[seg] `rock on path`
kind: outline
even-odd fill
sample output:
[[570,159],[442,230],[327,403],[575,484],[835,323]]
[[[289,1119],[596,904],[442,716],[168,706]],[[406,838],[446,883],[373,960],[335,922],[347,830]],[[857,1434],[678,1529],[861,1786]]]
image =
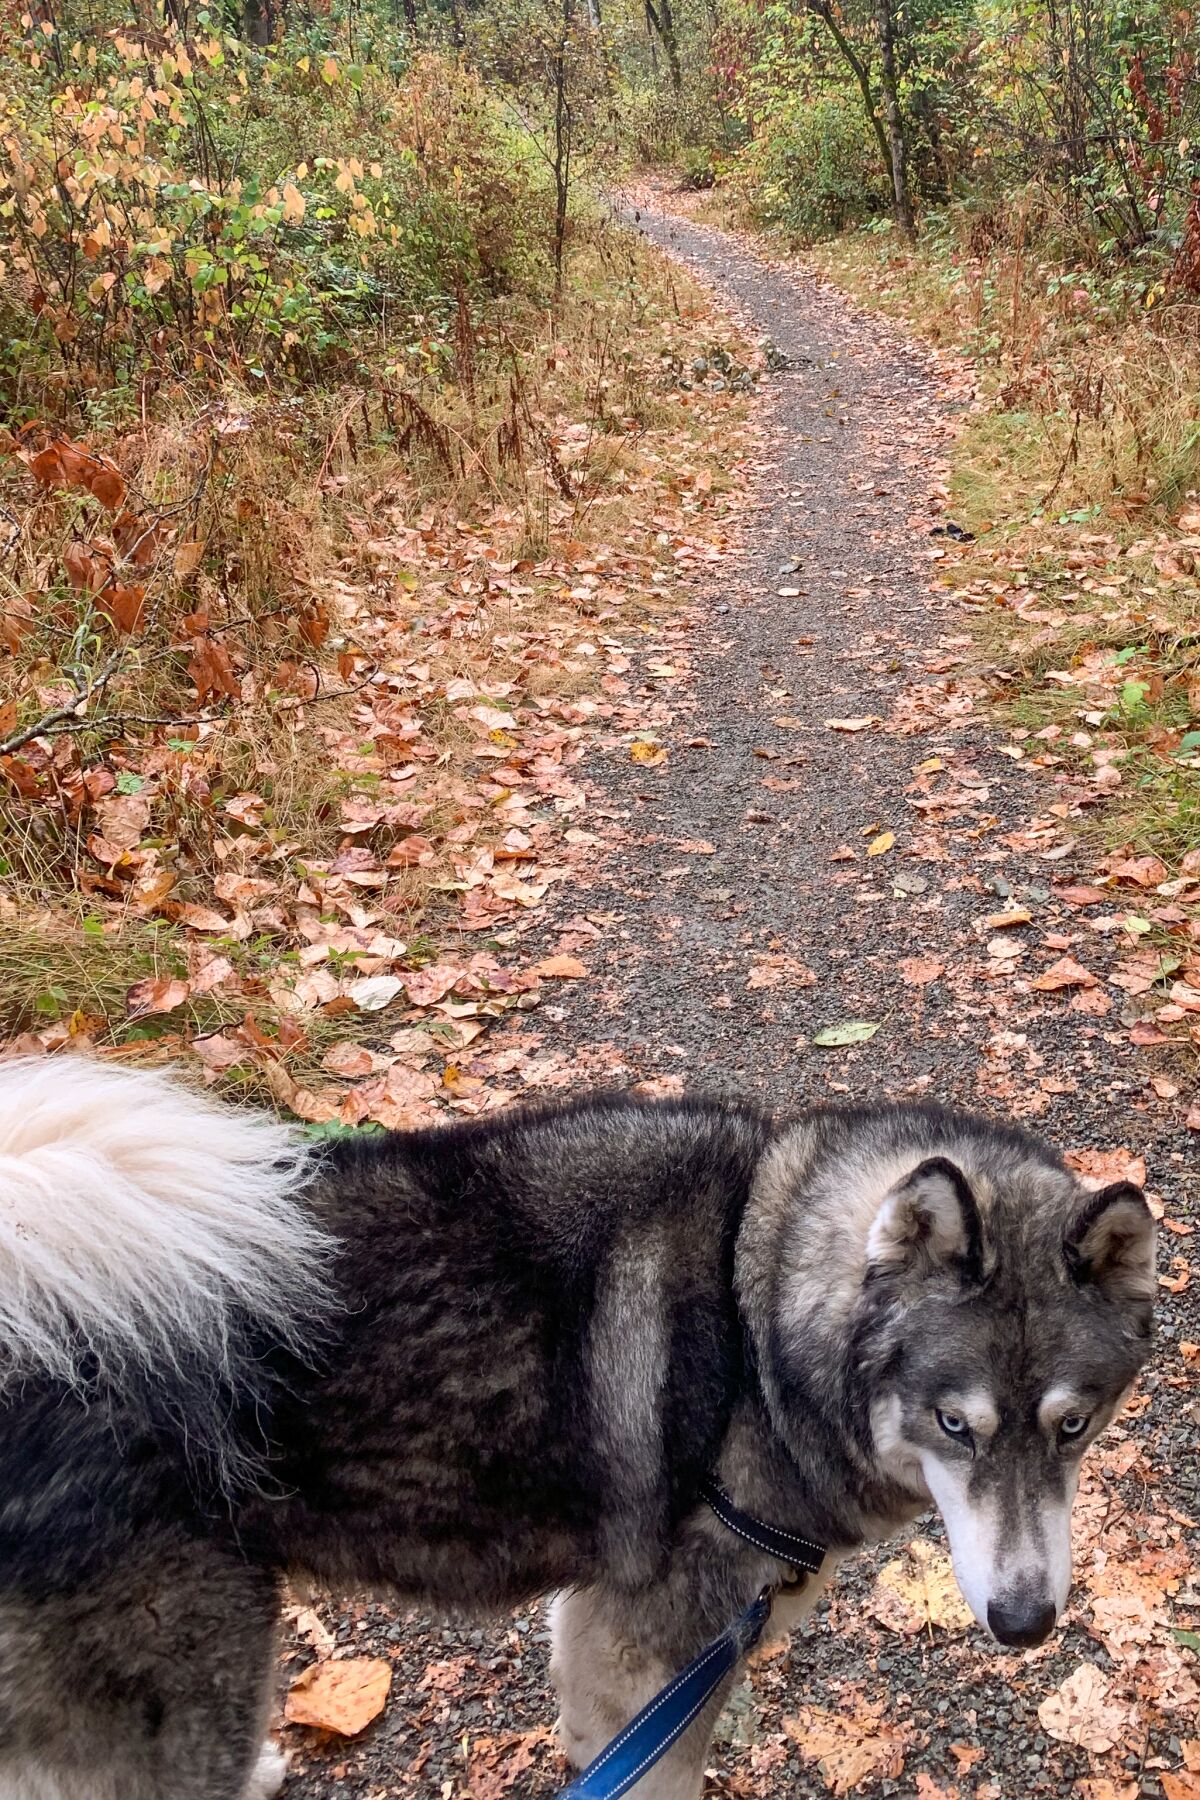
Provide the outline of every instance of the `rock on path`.
[[[963,394],[952,372],[800,271],[772,265],[747,242],[649,209],[640,228],[717,288],[788,360],[764,385],[764,427],[740,556],[706,585],[690,615],[646,648],[647,706],[672,683],[674,716],[661,768],[631,763],[626,746],[590,768],[596,875],[559,925],[593,971],[529,1024],[551,1051],[569,1049],[577,1075],[746,1094],[778,1104],[914,1093],[1024,1115],[1064,1148],[1134,1148],[1186,1234],[1188,1133],[1145,1109],[1146,1070],[1095,988],[1039,995],[1028,984],[1077,927],[1052,892],[1069,868],[1036,774],[1013,763],[986,715],[961,611],[949,585],[932,590],[940,466]],[[801,1639],[760,1666],[726,1711],[711,1792],[767,1800],[831,1792],[817,1764],[825,1708],[867,1791],[926,1797],[1065,1796],[1102,1777],[1093,1800],[1162,1794],[1157,1768],[1177,1769],[1195,1695],[1171,1627],[1193,1623],[1186,1605],[1189,1521],[1200,1506],[1194,1455],[1196,1424],[1175,1344],[1200,1336],[1188,1288],[1167,1300],[1163,1357],[1143,1414],[1096,1453],[1084,1501],[1080,1596],[1065,1631],[1030,1657],[1001,1656],[976,1630],[898,1632],[883,1623],[872,1582],[893,1550],[853,1565]],[[406,1796],[548,1799],[566,1777],[551,1743],[544,1621],[537,1609],[495,1628],[453,1628],[365,1602],[315,1609],[339,1643],[391,1658],[397,1671],[387,1715],[360,1743],[327,1745],[293,1732],[289,1800]],[[1046,1734],[1038,1705],[1083,1662],[1096,1664],[1122,1722],[1114,1751],[1096,1755]],[[1114,1637],[1102,1603],[1116,1571],[1123,1607],[1134,1594],[1132,1638]],[[856,1046],[821,1048],[817,1034],[850,1023],[879,1028]],[[288,1676],[311,1654],[312,1614],[287,1649]],[[1024,911],[1034,931],[989,921]]]

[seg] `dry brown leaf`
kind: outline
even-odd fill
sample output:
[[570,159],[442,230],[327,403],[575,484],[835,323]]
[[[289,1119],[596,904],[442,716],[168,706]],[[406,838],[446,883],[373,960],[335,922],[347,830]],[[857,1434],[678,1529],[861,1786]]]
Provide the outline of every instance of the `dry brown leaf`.
[[816,1764],[827,1787],[836,1795],[844,1794],[868,1780],[897,1779],[903,1770],[906,1739],[900,1731],[872,1717],[863,1721],[813,1705],[783,1720],[783,1728],[806,1759]]
[[126,1013],[132,1018],[168,1013],[184,1003],[190,992],[190,985],[185,979],[164,978],[148,978],[132,985],[126,995]]
[[1112,869],[1112,873],[1121,880],[1145,888],[1153,887],[1168,879],[1169,872],[1165,863],[1158,857],[1148,855],[1118,862]]
[[585,966],[578,958],[568,954],[559,954],[545,959],[534,966],[532,973],[545,977],[560,979],[578,979],[586,976],[588,972]]
[[432,1006],[443,1000],[463,975],[462,967],[454,964],[434,963],[418,971],[403,976],[403,987],[411,1003],[418,1006]]
[[1200,1800],[1200,1777],[1193,1773],[1183,1772],[1175,1773],[1163,1772],[1160,1777],[1166,1800]]
[[1102,1186],[1119,1181],[1128,1181],[1140,1186],[1145,1186],[1147,1175],[1145,1159],[1124,1147],[1106,1150],[1085,1148],[1065,1152],[1064,1159],[1090,1185]]
[[836,732],[849,733],[857,733],[879,725],[883,722],[878,715],[868,715],[860,717],[828,719],[824,721],[826,728]]
[[345,1737],[357,1736],[384,1710],[393,1677],[391,1664],[383,1658],[354,1658],[319,1663],[304,1671],[291,1686],[285,1704],[285,1717],[289,1723],[333,1732]]
[[770,954],[755,960],[751,966],[746,984],[748,990],[761,990],[783,985],[799,989],[811,988],[817,984],[818,978],[814,971],[797,959],[784,954]]
[[151,816],[150,801],[141,793],[129,795],[112,794],[98,802],[95,809],[104,839],[107,843],[125,851],[136,848],[149,825]]
[[944,974],[945,968],[943,963],[933,958],[910,957],[900,959],[898,966],[905,984],[920,987],[926,986]]
[[932,1542],[918,1538],[910,1542],[901,1554],[882,1569],[868,1602],[871,1611],[888,1628],[909,1636],[934,1627],[953,1632],[966,1630],[974,1618],[958,1587],[948,1555]]
[[1103,1754],[1122,1742],[1136,1722],[1136,1706],[1116,1695],[1115,1685],[1091,1663],[1078,1666],[1059,1688],[1047,1696],[1038,1707],[1038,1719],[1047,1734],[1058,1741],[1078,1746],[1094,1754]]
[[1059,959],[1040,975],[1034,978],[1031,984],[1035,990],[1051,992],[1077,987],[1093,987],[1097,985],[1097,978],[1070,955]]

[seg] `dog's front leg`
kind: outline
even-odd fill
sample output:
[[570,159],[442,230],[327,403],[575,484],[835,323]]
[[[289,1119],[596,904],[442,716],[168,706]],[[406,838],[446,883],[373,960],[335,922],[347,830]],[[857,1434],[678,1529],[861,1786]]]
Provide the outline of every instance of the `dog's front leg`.
[[[677,1672],[691,1652],[681,1651],[676,1661],[668,1661],[653,1644],[665,1621],[653,1615],[660,1596],[654,1589],[636,1598],[588,1588],[557,1595],[550,1614],[553,1640],[551,1674],[560,1699],[559,1736],[566,1755],[577,1768],[585,1768]],[[699,1800],[713,1733],[720,1710],[737,1676],[732,1674],[694,1722],[665,1755],[628,1792],[632,1800]]]

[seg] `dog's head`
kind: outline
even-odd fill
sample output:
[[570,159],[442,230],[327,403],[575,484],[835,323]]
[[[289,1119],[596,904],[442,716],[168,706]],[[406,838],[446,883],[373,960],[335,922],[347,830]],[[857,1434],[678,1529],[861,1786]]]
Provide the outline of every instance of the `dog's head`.
[[868,1232],[866,1272],[856,1319],[857,1350],[870,1372],[870,1432],[882,1467],[933,1497],[945,1523],[958,1583],[975,1616],[1006,1646],[1031,1646],[1046,1639],[1067,1601],[1071,1572],[1070,1517],[1083,1452],[1113,1417],[1149,1350],[1154,1290],[1155,1225],[1141,1190],[1126,1181],[1089,1193],[1065,1169],[1014,1164],[1010,1173],[974,1182],[951,1160],[936,1156],[921,1163],[888,1192]]

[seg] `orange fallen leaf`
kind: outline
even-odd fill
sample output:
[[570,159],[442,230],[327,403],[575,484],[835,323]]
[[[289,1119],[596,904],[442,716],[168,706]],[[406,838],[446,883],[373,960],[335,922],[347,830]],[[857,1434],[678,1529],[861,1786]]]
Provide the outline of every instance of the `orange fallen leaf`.
[[910,957],[900,959],[898,966],[905,984],[920,987],[927,985],[940,977],[944,972],[944,964],[933,958]]
[[559,954],[545,959],[534,966],[533,973],[543,977],[562,979],[578,979],[586,976],[588,972],[585,966],[578,958],[568,954]]
[[185,979],[165,978],[148,978],[132,985],[127,992],[126,1009],[129,1016],[135,1018],[168,1013],[180,1006],[189,997],[190,985]]
[[285,1704],[285,1717],[289,1723],[333,1732],[346,1737],[358,1736],[383,1710],[390,1690],[392,1675],[391,1664],[383,1658],[355,1658],[316,1664],[303,1672],[291,1686]]
[[1034,978],[1031,984],[1034,989],[1041,991],[1058,991],[1075,987],[1093,987],[1097,985],[1097,978],[1071,956],[1065,956],[1059,959],[1040,975]]
[[1128,1181],[1143,1187],[1147,1179],[1146,1160],[1123,1146],[1108,1150],[1085,1148],[1067,1151],[1063,1160],[1090,1184],[1101,1186],[1120,1181]]
[[630,746],[630,760],[637,764],[649,767],[661,766],[667,759],[667,750],[665,746],[644,740],[637,740]]
[[1162,1275],[1157,1278],[1158,1285],[1173,1295],[1178,1295],[1184,1292],[1190,1284],[1192,1270],[1186,1259],[1176,1256],[1171,1259],[1171,1267],[1174,1272],[1171,1276]]
[[1160,1777],[1166,1800],[1200,1800],[1200,1777],[1192,1773],[1181,1772],[1177,1773],[1163,1772]]
[[1119,879],[1144,888],[1153,887],[1168,879],[1169,872],[1163,860],[1151,855],[1119,861],[1112,869],[1112,873]]

